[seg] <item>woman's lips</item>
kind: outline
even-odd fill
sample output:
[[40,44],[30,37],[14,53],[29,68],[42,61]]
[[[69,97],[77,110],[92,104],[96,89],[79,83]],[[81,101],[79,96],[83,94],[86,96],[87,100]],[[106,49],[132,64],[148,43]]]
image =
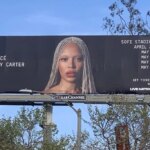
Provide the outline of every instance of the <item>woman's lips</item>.
[[69,72],[66,72],[67,77],[75,77],[76,76],[76,72],[72,71],[67,71]]

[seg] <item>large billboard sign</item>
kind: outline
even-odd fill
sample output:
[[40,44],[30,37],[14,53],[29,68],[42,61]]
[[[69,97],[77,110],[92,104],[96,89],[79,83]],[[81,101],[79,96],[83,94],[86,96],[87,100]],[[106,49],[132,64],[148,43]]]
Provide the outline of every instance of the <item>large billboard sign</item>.
[[16,93],[23,89],[30,89],[34,91],[40,91],[41,93],[50,94],[96,94],[150,94],[150,36],[0,36],[0,93]]

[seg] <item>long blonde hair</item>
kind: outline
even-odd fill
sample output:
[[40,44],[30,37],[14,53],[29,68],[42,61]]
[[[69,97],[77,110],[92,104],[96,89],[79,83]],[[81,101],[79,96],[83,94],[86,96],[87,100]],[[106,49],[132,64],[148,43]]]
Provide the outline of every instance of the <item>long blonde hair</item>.
[[59,42],[59,44],[57,46],[54,54],[52,68],[49,80],[45,88],[45,91],[58,84],[59,84],[60,80],[60,75],[58,69],[58,67],[59,57],[61,53],[64,46],[68,44],[72,43],[77,45],[81,51],[81,53],[83,57],[83,71],[82,76],[81,89],[82,93],[86,94],[91,93],[96,93],[95,85],[92,72],[90,60],[88,49],[87,45],[85,43],[82,39],[75,37],[68,37]]

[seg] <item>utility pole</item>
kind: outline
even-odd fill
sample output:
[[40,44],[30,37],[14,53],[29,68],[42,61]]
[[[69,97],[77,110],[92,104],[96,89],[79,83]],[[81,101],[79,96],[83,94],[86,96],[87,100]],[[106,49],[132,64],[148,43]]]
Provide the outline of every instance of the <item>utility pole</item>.
[[77,117],[77,136],[76,149],[74,150],[81,150],[81,109],[76,110],[69,102],[66,102],[67,105],[72,108],[75,113],[76,113]]
[[79,108],[77,111],[77,120],[78,118],[77,125],[77,150],[81,150],[81,111]]

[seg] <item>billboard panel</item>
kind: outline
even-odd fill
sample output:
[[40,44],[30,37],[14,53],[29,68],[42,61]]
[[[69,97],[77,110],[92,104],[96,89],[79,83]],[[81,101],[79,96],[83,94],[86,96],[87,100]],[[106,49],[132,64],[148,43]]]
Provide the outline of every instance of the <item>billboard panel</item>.
[[53,93],[58,94],[126,94],[150,94],[150,36],[0,36],[0,93],[15,93],[26,88],[35,91],[40,91],[43,93],[49,94]]

